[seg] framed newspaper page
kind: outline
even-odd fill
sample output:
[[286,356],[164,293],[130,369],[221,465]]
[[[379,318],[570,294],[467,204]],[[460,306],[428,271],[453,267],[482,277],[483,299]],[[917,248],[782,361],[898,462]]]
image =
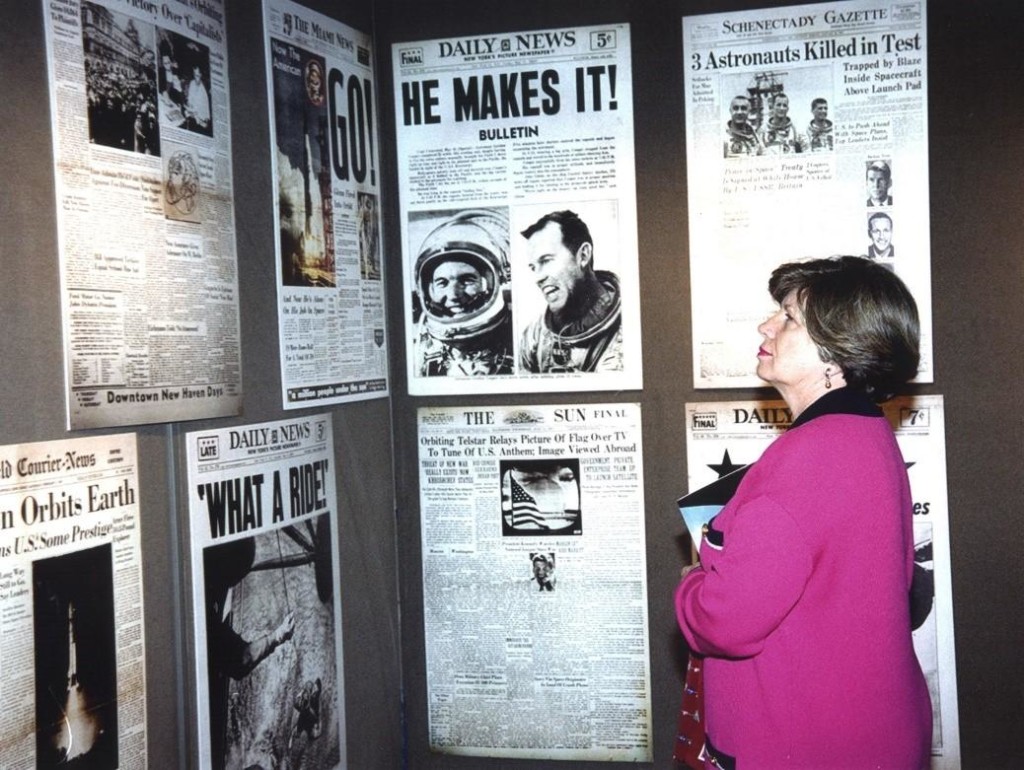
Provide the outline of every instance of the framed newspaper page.
[[416,395],[640,389],[642,385],[630,35],[628,24],[556,29],[401,43],[393,45],[403,257],[406,353],[409,393]]
[[3,619],[0,669],[6,697],[3,718],[3,767],[103,767],[142,770],[146,769],[146,656],[137,451],[134,433],[0,446],[0,605]]
[[44,4],[54,149],[68,428],[79,429],[220,417],[239,414],[242,400],[239,316],[226,38],[222,0],[177,5],[140,2],[71,0]]
[[694,385],[698,388],[746,387],[761,384],[754,374],[758,324],[774,309],[766,288],[771,271],[784,262],[843,254],[864,256],[882,263],[901,277],[917,301],[922,327],[922,364],[916,382],[932,382],[926,11],[924,0],[886,5],[852,1],[683,17],[683,36]]
[[277,256],[278,319],[283,408],[290,409],[384,397],[389,394],[381,242],[382,210],[373,43],[371,36],[288,0],[263,0],[274,188],[274,209],[278,223]]
[[344,767],[346,752],[340,597],[338,589],[338,522],[331,415],[327,414],[187,434],[191,572],[199,765],[203,767]]
[[651,762],[653,754],[640,404],[617,403],[568,406],[422,408],[418,410],[421,526],[429,741],[431,749],[445,754],[517,758]]

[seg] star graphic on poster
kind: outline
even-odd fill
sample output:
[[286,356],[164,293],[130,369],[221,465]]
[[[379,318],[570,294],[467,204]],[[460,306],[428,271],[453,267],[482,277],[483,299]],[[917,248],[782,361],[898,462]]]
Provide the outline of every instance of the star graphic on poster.
[[718,464],[708,464],[708,467],[715,471],[720,478],[740,468],[744,467],[744,464],[734,464],[731,460],[727,448],[724,452],[722,463]]

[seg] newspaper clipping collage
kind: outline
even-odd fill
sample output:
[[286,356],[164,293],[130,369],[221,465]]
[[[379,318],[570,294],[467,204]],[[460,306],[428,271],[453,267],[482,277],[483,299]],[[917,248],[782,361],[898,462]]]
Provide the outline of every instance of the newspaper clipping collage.
[[[428,397],[643,391],[631,34],[629,24],[555,28],[396,43],[385,54],[367,34],[288,0],[261,1],[269,130],[281,409],[306,409],[390,396],[382,234],[389,215],[401,233],[401,256],[388,261],[404,303],[391,317],[400,325],[409,395]],[[651,762],[653,750],[641,405],[633,401],[552,405],[419,406],[416,419],[429,743],[432,751],[470,756]],[[67,427],[74,430],[233,417],[242,414],[242,338],[224,0],[50,0],[45,6],[60,270]],[[904,279],[922,310],[922,383],[932,378],[926,14],[924,0],[893,4],[850,1],[681,18],[686,164],[693,378],[696,389],[752,388],[751,330],[773,310],[763,284],[776,264],[813,255],[854,253],[878,261]],[[187,551],[198,747],[202,767],[341,767],[346,757],[336,474],[332,416],[329,412],[273,422],[182,432],[187,458]],[[0,447],[0,594],[5,600],[1,669],[11,697],[3,721],[5,761],[53,768],[82,756],[105,767],[146,768],[146,703],[138,465],[133,433]],[[921,396],[885,405],[910,471],[920,589],[913,637],[934,705],[933,769],[959,766],[942,396]],[[753,462],[792,419],[782,402],[714,401],[686,405],[688,492]],[[379,104],[393,99],[399,199],[383,210]],[[391,53],[391,89],[378,83],[374,63]]]

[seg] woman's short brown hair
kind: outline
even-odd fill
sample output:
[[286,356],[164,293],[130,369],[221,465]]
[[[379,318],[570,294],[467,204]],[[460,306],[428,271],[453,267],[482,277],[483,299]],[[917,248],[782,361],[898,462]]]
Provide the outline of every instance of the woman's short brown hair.
[[860,390],[877,403],[888,399],[904,384],[916,375],[920,358],[919,343],[920,329],[916,303],[904,283],[887,267],[862,257],[841,256],[783,264],[774,270],[769,281],[769,293],[778,304],[794,290],[810,337],[817,346],[823,362],[833,362],[841,368],[848,386]]

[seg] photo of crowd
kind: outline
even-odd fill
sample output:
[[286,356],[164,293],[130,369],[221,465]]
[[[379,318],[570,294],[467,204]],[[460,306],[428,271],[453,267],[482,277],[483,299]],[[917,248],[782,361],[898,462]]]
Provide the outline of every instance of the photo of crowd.
[[156,75],[154,53],[154,28],[92,3],[83,2],[81,8],[85,75],[90,143],[151,155],[160,155],[160,140],[156,101]]
[[160,156],[160,126],[183,129],[207,136],[213,136],[212,108],[210,94],[210,48],[175,33],[146,24],[93,3],[82,2],[82,32],[90,143],[150,155]]

